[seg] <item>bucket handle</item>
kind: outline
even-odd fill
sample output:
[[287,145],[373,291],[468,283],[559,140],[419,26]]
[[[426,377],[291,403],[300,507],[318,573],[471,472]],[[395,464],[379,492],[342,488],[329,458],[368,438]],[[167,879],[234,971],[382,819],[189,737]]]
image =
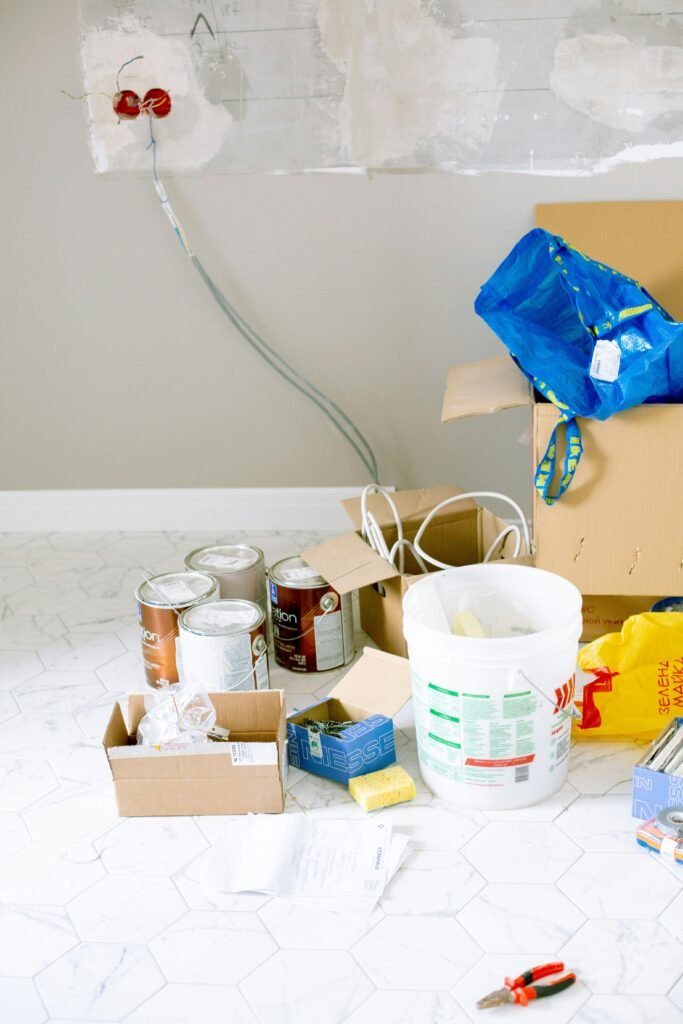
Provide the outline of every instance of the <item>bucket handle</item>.
[[518,679],[523,679],[525,683],[531,687],[541,698],[553,708],[554,712],[561,716],[563,720],[567,718],[573,718],[581,721],[582,715],[576,707],[573,690],[571,698],[566,706],[562,706],[549,697],[521,668],[515,667],[508,673],[507,688],[508,692],[513,691],[517,684]]

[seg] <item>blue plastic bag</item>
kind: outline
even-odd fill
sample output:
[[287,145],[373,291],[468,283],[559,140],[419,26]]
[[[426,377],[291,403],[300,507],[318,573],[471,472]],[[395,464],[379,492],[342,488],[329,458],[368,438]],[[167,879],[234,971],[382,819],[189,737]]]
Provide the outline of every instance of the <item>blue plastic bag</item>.
[[583,450],[576,416],[606,419],[614,413],[647,402],[674,402],[683,399],[683,324],[676,323],[645,289],[623,274],[580,253],[561,238],[537,228],[523,237],[480,291],[474,309],[496,333],[533,385],[561,411],[557,426],[566,422],[567,450],[557,493],[549,493],[555,470],[558,426],[552,433],[547,452],[536,470],[535,487],[547,504],[554,504],[569,487]]

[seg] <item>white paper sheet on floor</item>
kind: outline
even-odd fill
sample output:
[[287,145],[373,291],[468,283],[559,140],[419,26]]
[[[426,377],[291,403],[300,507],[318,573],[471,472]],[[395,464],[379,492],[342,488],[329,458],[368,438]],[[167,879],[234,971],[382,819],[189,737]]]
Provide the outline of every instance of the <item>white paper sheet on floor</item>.
[[248,815],[234,823],[220,845],[215,848],[208,864],[206,880],[208,886],[226,892],[259,892],[304,902],[318,908],[359,912],[370,912],[407,853],[408,835],[392,831],[392,826],[378,818],[367,821],[341,821],[311,820],[299,815]]

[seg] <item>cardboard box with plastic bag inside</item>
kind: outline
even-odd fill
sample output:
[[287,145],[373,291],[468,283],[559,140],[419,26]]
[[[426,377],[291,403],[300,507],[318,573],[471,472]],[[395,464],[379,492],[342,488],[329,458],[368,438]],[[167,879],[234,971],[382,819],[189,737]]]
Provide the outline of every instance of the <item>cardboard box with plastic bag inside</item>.
[[145,694],[129,694],[127,711],[120,701],[115,704],[103,740],[112,775],[117,806],[121,816],[150,816],[279,813],[284,810],[287,761],[286,748],[286,718],[283,690],[263,690],[209,693],[217,713],[217,724],[230,730],[230,740],[178,751],[154,749],[136,744],[137,727],[145,714]]
[[[645,610],[662,597],[682,594],[683,524],[683,476],[680,471],[680,439],[683,434],[683,404],[648,404],[618,413],[605,421],[579,418],[584,450],[571,486],[557,503],[549,507],[534,491],[533,514],[536,566],[565,576],[584,594],[584,641],[621,628],[625,618]],[[571,245],[642,283],[674,318],[683,320],[683,253],[679,241],[683,227],[683,202],[633,202],[625,203],[585,203],[538,206],[536,212],[536,225],[565,238]],[[531,408],[533,466],[540,462],[558,418],[558,409],[531,389],[528,381],[507,354],[495,358],[457,366],[450,369],[441,417],[444,423],[525,405]]]

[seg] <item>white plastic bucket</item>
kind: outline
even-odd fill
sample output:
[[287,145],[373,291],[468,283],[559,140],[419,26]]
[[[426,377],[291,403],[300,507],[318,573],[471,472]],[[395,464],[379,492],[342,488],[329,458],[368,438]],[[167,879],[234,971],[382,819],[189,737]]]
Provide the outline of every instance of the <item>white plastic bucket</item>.
[[[573,585],[561,577],[545,571],[517,565],[480,564],[434,573],[411,586],[404,598],[404,633],[407,641],[412,680],[419,761],[423,780],[436,795],[458,805],[485,809],[509,809],[531,805],[551,795],[565,783],[568,767],[574,678],[579,638],[582,630],[581,595]],[[454,612],[472,611],[483,627],[487,638],[451,635],[450,626]]]

